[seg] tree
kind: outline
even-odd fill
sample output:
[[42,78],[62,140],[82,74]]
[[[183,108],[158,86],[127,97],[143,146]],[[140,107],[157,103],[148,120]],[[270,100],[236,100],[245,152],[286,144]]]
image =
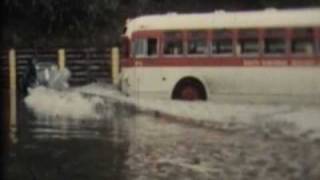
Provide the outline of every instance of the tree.
[[174,12],[205,12],[212,11],[216,9],[237,10],[252,9],[259,9],[269,7],[283,8],[292,7],[320,6],[320,0],[258,0],[254,1],[236,0],[184,0],[182,4],[180,0],[76,0],[32,0],[28,1],[24,0],[5,0],[2,13],[4,17],[8,18],[3,22],[2,41],[7,46],[23,46],[28,47],[36,45],[39,46],[95,46],[99,45],[104,46],[112,45],[118,41],[124,25],[126,18],[147,14]]

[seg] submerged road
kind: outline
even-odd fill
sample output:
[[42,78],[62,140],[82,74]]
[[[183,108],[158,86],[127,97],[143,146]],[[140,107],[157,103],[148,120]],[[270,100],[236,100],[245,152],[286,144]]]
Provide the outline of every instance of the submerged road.
[[273,123],[269,124],[259,124],[238,128],[216,128],[212,126],[205,128],[177,122],[172,122],[163,115],[149,113],[145,114],[136,112],[134,108],[115,102],[104,101],[97,109],[102,118],[98,119],[68,119],[61,117],[41,117],[31,113],[21,102],[19,106],[19,127],[18,142],[10,148],[10,153],[7,157],[5,171],[6,179],[15,180],[25,179],[36,180],[83,180],[88,179],[103,180],[107,179],[116,180],[164,180],[171,179],[184,180],[188,179],[219,180],[241,179],[284,180],[303,179],[316,180],[320,179],[320,139],[310,139],[307,134],[288,134],[285,130],[294,128],[289,125]]
[[107,117],[99,120],[91,119],[76,120],[70,119],[65,119],[62,117],[40,118],[29,112],[22,102],[20,103],[19,110],[19,127],[18,142],[12,146],[6,162],[5,173],[6,179],[15,180],[27,179],[34,180],[68,180],[107,179],[118,180],[126,179],[126,168],[125,164],[129,143],[127,138],[128,134],[120,128],[120,124],[114,124],[114,122],[120,123],[129,117],[125,113],[121,113],[121,117],[111,119]]

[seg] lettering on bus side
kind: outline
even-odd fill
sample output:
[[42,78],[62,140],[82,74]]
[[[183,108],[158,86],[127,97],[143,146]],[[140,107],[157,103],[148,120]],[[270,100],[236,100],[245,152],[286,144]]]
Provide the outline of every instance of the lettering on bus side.
[[138,60],[134,62],[134,65],[137,66],[143,66],[143,62]]
[[260,62],[259,59],[243,59],[243,65],[246,66],[260,66]]

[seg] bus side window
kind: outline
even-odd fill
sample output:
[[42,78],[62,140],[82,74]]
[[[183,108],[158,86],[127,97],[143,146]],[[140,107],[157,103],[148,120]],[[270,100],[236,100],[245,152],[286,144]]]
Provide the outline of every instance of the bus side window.
[[247,38],[243,39],[240,39],[239,41],[241,49],[241,54],[245,54],[243,55],[249,54],[254,55],[258,54],[259,50],[259,46],[258,39],[254,38]]
[[148,40],[147,38],[147,43],[148,47],[147,48],[147,52],[148,56],[155,56],[157,53],[157,39],[153,38],[149,38]]
[[165,55],[182,55],[183,53],[183,46],[182,33],[178,32],[168,32],[166,33],[165,34],[164,45],[164,49],[163,51]]
[[293,32],[293,36],[291,42],[291,51],[293,54],[302,55],[312,56],[315,50],[315,44],[313,38],[313,33],[312,29],[308,28],[300,28],[298,29],[294,29]]
[[228,55],[233,53],[233,46],[232,39],[230,38],[228,39],[216,39],[212,40],[211,47],[211,53],[214,55]]
[[132,49],[133,57],[139,58],[152,57],[156,56],[157,54],[157,39],[155,38],[141,38],[134,40],[134,41],[132,45],[133,46]]
[[202,55],[207,54],[208,50],[206,37],[207,33],[208,32],[195,31],[193,32],[188,32],[187,51],[188,54],[191,55]]
[[216,55],[232,55],[233,53],[233,44],[232,35],[232,31],[228,30],[215,30],[213,33],[213,39],[211,42],[211,54],[215,56]]
[[240,47],[240,52],[238,52],[242,55],[257,55],[259,52],[259,48],[258,31],[256,30],[247,29],[245,30],[240,30],[239,33],[239,38],[238,43]]
[[286,50],[285,30],[283,29],[268,29],[265,31],[264,46],[264,53],[267,55],[280,55],[285,54]]
[[292,40],[292,45],[291,47],[292,53],[296,54],[307,55],[312,55],[314,51],[314,44],[312,39],[299,39],[297,38]]
[[280,54],[284,54],[286,50],[285,39],[281,38],[266,38],[265,41],[265,48],[264,50],[265,54],[272,54],[270,55],[274,54],[275,55]]

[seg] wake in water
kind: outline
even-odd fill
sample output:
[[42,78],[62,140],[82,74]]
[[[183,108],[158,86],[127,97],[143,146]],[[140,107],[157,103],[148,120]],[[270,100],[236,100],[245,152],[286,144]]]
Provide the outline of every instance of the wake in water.
[[28,108],[29,108],[33,111],[35,115],[43,117],[59,117],[75,119],[98,119],[102,117],[96,111],[96,107],[103,102],[101,98],[97,97],[86,98],[81,93],[67,90],[61,91],[40,86],[29,90],[29,94],[24,100]]
[[113,109],[123,109],[122,104],[129,104],[141,110],[157,112],[168,114],[178,117],[188,118],[203,124],[210,123],[237,124],[247,124],[262,127],[266,129],[281,125],[281,129],[294,133],[298,133],[311,131],[320,136],[320,120],[319,122],[320,113],[318,105],[309,107],[285,104],[281,105],[270,105],[262,104],[258,105],[242,104],[220,104],[212,102],[189,102],[154,99],[137,99],[124,96],[114,87],[110,85],[100,84],[91,84],[77,88],[71,88],[60,91],[43,87],[37,87],[29,91],[30,95],[26,97],[25,101],[27,105],[37,116],[48,117],[59,117],[77,119],[99,119],[103,117],[113,118],[117,116]]

